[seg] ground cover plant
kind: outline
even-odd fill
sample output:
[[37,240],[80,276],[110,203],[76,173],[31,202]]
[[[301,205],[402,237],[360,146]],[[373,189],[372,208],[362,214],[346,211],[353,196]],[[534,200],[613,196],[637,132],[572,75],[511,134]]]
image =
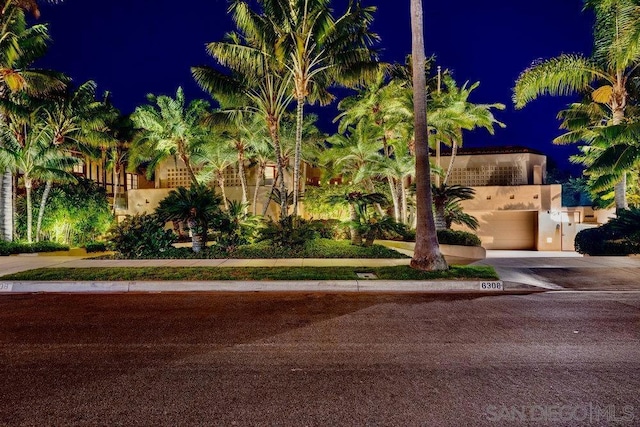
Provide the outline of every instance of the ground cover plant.
[[222,280],[358,280],[357,272],[374,273],[379,279],[392,280],[471,280],[476,279],[497,281],[498,277],[492,266],[451,266],[448,270],[428,272],[414,270],[408,266],[378,267],[247,267],[241,268],[219,267],[126,267],[108,268],[104,267],[90,268],[45,268],[17,273],[1,277],[5,280],[63,280],[84,281],[103,280],[107,281],[130,280],[148,281],[153,280],[186,280],[199,281]]
[[121,252],[102,258],[129,259],[219,259],[230,258],[237,259],[286,258],[406,258],[407,256],[381,245],[373,245],[368,247],[351,245],[348,241],[317,238],[307,241],[300,245],[286,246],[273,244],[269,241],[265,241],[238,246],[229,252],[226,247],[215,245],[209,246],[196,253],[190,248],[183,247],[179,248],[167,247],[160,251],[135,251]]

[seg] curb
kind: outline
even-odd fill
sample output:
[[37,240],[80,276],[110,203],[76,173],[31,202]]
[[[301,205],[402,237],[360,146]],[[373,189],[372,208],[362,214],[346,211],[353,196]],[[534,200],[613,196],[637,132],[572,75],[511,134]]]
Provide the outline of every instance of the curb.
[[17,293],[117,293],[146,292],[150,293],[167,292],[294,292],[298,291],[327,292],[409,292],[431,293],[454,292],[502,293],[505,289],[502,281],[400,281],[378,280],[348,280],[346,281],[189,281],[81,281],[77,282],[65,281],[0,281],[0,294]]

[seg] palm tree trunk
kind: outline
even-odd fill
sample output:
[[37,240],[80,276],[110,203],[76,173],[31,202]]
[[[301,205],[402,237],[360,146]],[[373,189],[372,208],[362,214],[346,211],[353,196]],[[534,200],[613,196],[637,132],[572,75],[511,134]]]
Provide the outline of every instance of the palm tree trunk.
[[0,236],[0,240],[13,241],[13,176],[9,169],[6,169],[2,176],[2,184],[0,188],[0,199],[1,227],[2,233]]
[[262,216],[265,216],[268,210],[269,204],[270,204],[273,193],[280,176],[278,173],[274,178],[270,189],[267,195],[264,205],[263,209]]
[[223,205],[226,211],[228,211],[228,203],[226,195],[225,185],[225,181],[224,177],[221,172],[219,172],[217,178],[218,184],[220,187],[223,200]]
[[446,219],[445,208],[446,202],[441,201],[436,199],[435,204],[435,226],[436,230],[443,230],[447,228]]
[[256,176],[255,185],[252,204],[253,206],[253,215],[257,215],[257,202],[260,184],[265,168],[265,165],[261,162],[258,167],[258,171]]
[[297,101],[296,120],[296,137],[294,161],[293,182],[293,216],[297,215],[299,195],[300,167],[301,161],[302,131],[304,116],[304,105],[305,101],[304,97],[298,97]]
[[400,208],[397,195],[395,181],[394,183],[394,178],[389,176],[387,178],[389,185],[391,196],[393,202],[394,212],[394,219],[399,222],[400,220]]
[[410,0],[411,12],[413,80],[414,122],[416,166],[416,184],[417,214],[416,243],[413,257],[410,263],[412,268],[429,271],[449,269],[447,264],[439,249],[432,208],[432,200],[427,132],[425,57],[422,0]]
[[281,202],[280,204],[281,210],[280,214],[282,218],[286,217],[288,212],[287,205],[287,190],[284,178],[284,171],[285,167],[280,140],[277,124],[275,123],[275,119],[269,119],[269,132],[276,152],[278,175],[280,179],[280,186]]
[[628,208],[628,205],[626,197],[626,171],[623,171],[622,176],[619,182],[615,184],[614,189],[614,196],[616,208],[616,212],[620,210],[624,210]]
[[403,224],[406,224],[407,220],[407,201],[405,188],[404,183],[404,181],[401,177],[399,180],[399,186],[398,190],[400,194],[400,199],[401,219]]
[[52,180],[47,180],[42,196],[40,203],[38,214],[36,229],[36,242],[40,241],[41,228],[44,215],[44,212],[48,198],[50,192],[52,187]]
[[243,150],[239,150],[238,155],[238,174],[240,179],[242,191],[242,197],[241,201],[244,206],[244,211],[246,215],[248,207],[247,205],[248,197],[248,188],[244,163],[245,158]]
[[353,224],[350,225],[350,229],[351,245],[362,245],[362,236],[360,232],[356,228],[354,224],[357,223],[359,218],[355,207],[353,203],[349,203],[349,207],[350,219]]
[[114,172],[113,203],[112,210],[115,217],[117,206],[117,201],[119,193],[120,172],[120,168],[118,167],[114,167]]
[[453,169],[453,165],[457,154],[457,142],[453,140],[451,140],[451,146],[452,148],[450,161],[445,175],[442,182],[442,185],[446,185],[449,178],[451,174]]
[[[626,171],[623,171],[621,180],[614,185],[614,196],[616,211],[627,209],[628,205],[626,195]],[[622,123],[624,119],[624,107],[626,103],[626,99],[625,101],[612,104],[613,111],[612,118],[612,125],[618,125]],[[613,100],[617,98],[612,95]]]
[[25,175],[24,180],[26,192],[26,198],[27,220],[27,242],[32,244],[32,223],[33,219],[32,206],[32,202],[31,198],[32,194],[32,183],[30,178]]

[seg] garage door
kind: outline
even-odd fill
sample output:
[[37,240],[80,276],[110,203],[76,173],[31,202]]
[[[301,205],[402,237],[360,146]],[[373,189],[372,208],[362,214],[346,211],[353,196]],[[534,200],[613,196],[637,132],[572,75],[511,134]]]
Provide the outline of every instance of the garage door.
[[494,212],[474,213],[470,213],[478,219],[480,226],[476,233],[482,239],[483,246],[487,249],[535,250],[536,246],[537,211],[503,211],[499,212],[493,211]]

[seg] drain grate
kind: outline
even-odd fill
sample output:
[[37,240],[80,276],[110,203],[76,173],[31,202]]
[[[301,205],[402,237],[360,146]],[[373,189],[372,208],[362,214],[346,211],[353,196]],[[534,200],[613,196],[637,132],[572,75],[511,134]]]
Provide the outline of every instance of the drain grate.
[[364,272],[366,273],[356,273],[359,278],[366,279],[377,279],[377,277],[374,273],[368,272]]

